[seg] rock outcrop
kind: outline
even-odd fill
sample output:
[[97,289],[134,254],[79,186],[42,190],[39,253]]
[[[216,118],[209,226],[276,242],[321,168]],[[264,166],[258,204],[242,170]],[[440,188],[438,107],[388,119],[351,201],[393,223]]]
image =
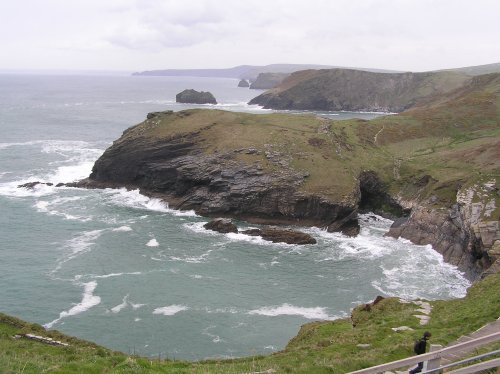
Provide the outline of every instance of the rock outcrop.
[[424,245],[431,244],[433,248],[442,254],[446,262],[456,265],[472,279],[498,271],[500,267],[500,228],[498,218],[491,215],[496,210],[496,199],[498,199],[498,188],[494,180],[481,184],[462,188],[458,192],[455,204],[450,208],[434,208],[430,202],[423,205],[415,205],[409,218],[396,220],[387,235],[397,238],[402,237],[410,240],[414,243]]
[[257,104],[270,109],[277,109],[349,111],[402,112],[418,103],[421,99],[453,90],[461,86],[470,78],[466,74],[451,72],[399,73],[377,73],[346,69],[329,69],[325,70],[307,70],[294,73],[282,81],[279,86],[252,99],[248,104]]
[[249,81],[245,79],[241,79],[238,84],[238,87],[247,88],[250,86]]
[[316,244],[317,242],[311,235],[299,231],[287,229],[282,229],[274,227],[268,227],[270,228],[256,229],[252,229],[241,232],[246,235],[255,236],[261,236],[265,240],[270,241],[276,243],[281,243],[302,245],[309,244]]
[[202,91],[200,92],[193,89],[186,89],[176,95],[176,102],[182,103],[199,104],[217,104],[215,97],[209,92]]
[[[211,217],[232,217],[260,224],[285,224],[326,227],[333,231],[341,230],[344,223],[355,217],[357,209],[356,201],[332,201],[320,195],[304,192],[301,188],[308,174],[284,166],[274,169],[265,170],[258,164],[250,164],[239,160],[240,150],[234,150],[208,153],[204,151],[205,143],[201,133],[207,130],[184,132],[161,139],[154,136],[147,138],[145,134],[154,133],[158,122],[156,117],[126,131],[96,162],[89,178],[80,182],[79,187],[118,187],[137,188],[147,194],[161,197],[168,201],[171,207],[183,210],[195,210],[198,214]],[[166,120],[177,120],[190,115],[191,111],[164,114],[162,118]],[[244,153],[254,154],[251,148]],[[218,125],[210,124],[206,129]]]
[[211,221],[205,224],[204,227],[205,229],[215,231],[221,233],[238,233],[238,229],[236,225],[229,219],[222,218],[218,218]]

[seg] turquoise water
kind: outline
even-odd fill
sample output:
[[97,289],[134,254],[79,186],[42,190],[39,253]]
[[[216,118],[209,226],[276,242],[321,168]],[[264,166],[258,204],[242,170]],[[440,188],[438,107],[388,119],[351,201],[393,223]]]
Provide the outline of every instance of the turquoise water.
[[[363,216],[363,232],[355,239],[313,228],[302,228],[318,240],[318,245],[298,246],[270,243],[245,235],[208,232],[201,227],[208,220],[193,213],[173,211],[163,202],[140,195],[137,191],[113,190],[89,190],[40,186],[30,191],[16,186],[29,181],[68,182],[88,176],[94,161],[128,127],[143,120],[147,112],[193,107],[174,103],[175,94],[186,88],[211,91],[221,104],[201,107],[264,113],[269,112],[244,104],[261,92],[236,87],[238,81],[230,79],[106,76],[40,76],[0,75],[0,230],[2,241],[0,248],[0,310],[118,350],[146,355],[188,359],[212,357],[233,357],[272,352],[282,349],[303,323],[346,316],[356,304],[374,299],[377,295],[435,299],[463,296],[468,283],[454,267],[443,263],[442,258],[428,246],[415,246],[405,241],[382,237],[392,222],[372,215]],[[316,113],[338,119],[354,117],[373,118],[374,114],[336,113]],[[246,222],[238,222],[241,228],[251,227]]]

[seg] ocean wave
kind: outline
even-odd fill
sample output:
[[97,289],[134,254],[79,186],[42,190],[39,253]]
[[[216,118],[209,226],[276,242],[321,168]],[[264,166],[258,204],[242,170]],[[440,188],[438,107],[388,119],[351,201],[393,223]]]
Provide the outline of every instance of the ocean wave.
[[67,311],[62,311],[58,318],[44,325],[44,327],[48,329],[51,328],[62,319],[68,317],[77,315],[84,312],[97,305],[101,303],[101,298],[93,294],[93,293],[97,286],[97,282],[92,281],[90,282],[81,284],[84,288],[82,295],[82,300]]
[[159,245],[158,241],[154,238],[150,240],[146,243],[146,246],[151,247],[158,247]]
[[190,309],[189,307],[183,305],[179,305],[175,304],[169,306],[161,307],[154,309],[152,313],[158,315],[172,316],[180,312]]
[[125,308],[128,304],[127,297],[128,299],[129,295],[128,293],[122,300],[122,303],[117,305],[114,307],[110,309],[112,313],[118,313]]
[[122,226],[112,229],[113,232],[127,232],[132,231],[132,228],[129,226]]
[[68,250],[61,258],[57,260],[57,264],[55,269],[50,273],[53,274],[60,270],[63,265],[67,262],[85,253],[90,251],[92,247],[105,230],[92,230],[90,231],[84,232],[74,238],[67,241],[63,248]]
[[271,317],[283,315],[297,316],[301,316],[307,319],[311,319],[330,320],[335,318],[328,315],[327,311],[326,313],[327,308],[321,307],[314,307],[310,308],[306,307],[300,307],[294,306],[286,303],[280,306],[268,307],[263,307],[258,309],[252,310],[247,313],[250,315],[254,315],[271,316]]
[[123,206],[138,209],[148,210],[158,212],[171,214],[175,216],[196,216],[195,211],[181,211],[169,208],[168,203],[158,198],[151,198],[140,193],[140,190],[128,190],[124,188],[118,189],[105,189],[104,193],[108,195],[113,203],[119,206]]
[[[423,298],[428,299],[437,299],[443,297],[443,293],[456,298],[465,297],[467,289],[471,284],[456,267],[445,262],[442,255],[435,251],[431,245],[422,246],[408,245],[408,241],[395,240],[400,246],[400,250],[405,252],[405,256],[401,256],[400,263],[396,266],[391,267],[382,265],[383,278],[379,280],[373,280],[371,283],[374,288],[383,293],[389,296],[399,297],[410,300]],[[422,277],[422,269],[425,269],[426,277]]]

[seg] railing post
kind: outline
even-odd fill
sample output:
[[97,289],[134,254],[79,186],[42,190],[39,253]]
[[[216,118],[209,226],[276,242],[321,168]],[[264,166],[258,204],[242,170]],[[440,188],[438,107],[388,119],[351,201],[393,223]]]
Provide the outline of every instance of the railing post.
[[[441,357],[437,357],[437,358],[424,362],[423,371],[424,372],[439,368],[440,366]],[[428,352],[432,352],[440,350],[443,348],[442,345],[436,344],[431,344],[430,347],[430,351]],[[436,374],[439,372],[437,371],[432,374]]]

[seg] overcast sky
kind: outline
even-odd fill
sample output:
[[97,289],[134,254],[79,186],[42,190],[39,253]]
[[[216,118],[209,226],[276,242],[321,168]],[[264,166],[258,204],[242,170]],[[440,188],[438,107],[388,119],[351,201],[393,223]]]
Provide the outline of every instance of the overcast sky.
[[134,71],[168,68],[221,68],[245,64],[260,65],[275,63],[304,63],[419,71],[500,62],[500,0],[210,0],[0,0],[0,69],[85,69]]

